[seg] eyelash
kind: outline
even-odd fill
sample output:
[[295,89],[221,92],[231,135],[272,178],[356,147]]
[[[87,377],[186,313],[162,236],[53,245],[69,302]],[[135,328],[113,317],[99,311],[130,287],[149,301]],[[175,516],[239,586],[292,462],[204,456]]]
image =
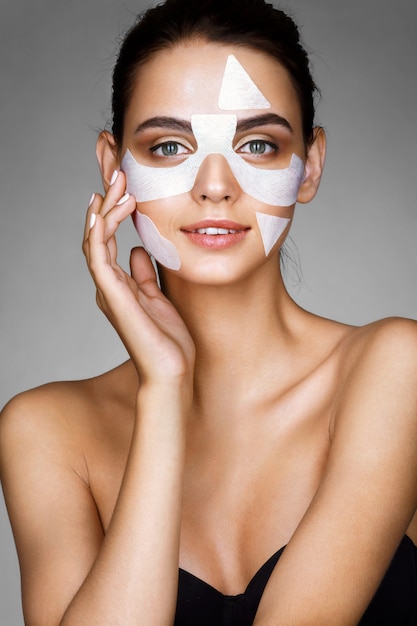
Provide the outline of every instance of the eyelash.
[[[238,148],[237,152],[250,155],[257,157],[265,156],[273,153],[277,153],[279,149],[277,145],[269,141],[258,139],[252,139]],[[189,153],[189,149],[179,142],[175,141],[165,141],[167,142],[162,142],[157,145],[150,148],[150,151],[156,156],[162,158],[168,158],[174,156],[180,156]],[[262,153],[251,152],[250,147],[253,144],[263,145],[265,147]],[[176,150],[174,153],[168,154],[158,154],[158,150],[162,150],[169,146],[174,146]],[[248,151],[244,150],[245,146],[249,148]],[[181,147],[184,151],[178,151]],[[267,151],[269,147],[271,151]]]
[[[278,153],[279,149],[277,145],[271,142],[265,140],[259,139],[253,139],[241,145],[237,152],[242,152],[245,154],[250,154],[254,156],[262,156],[274,153]],[[262,144],[265,148],[264,152],[259,153],[251,152],[250,149],[247,151],[243,150],[245,147],[250,147],[252,143],[253,144]],[[267,151],[267,147],[271,149],[271,151]]]
[[[191,151],[179,142],[170,140],[172,141],[162,142],[157,145],[150,148],[150,151],[158,157],[164,158],[168,158],[171,156],[178,156],[189,153]],[[159,149],[163,150],[163,148],[169,146],[176,146],[177,152],[169,154],[156,154]],[[178,152],[178,148],[183,148],[184,151]]]

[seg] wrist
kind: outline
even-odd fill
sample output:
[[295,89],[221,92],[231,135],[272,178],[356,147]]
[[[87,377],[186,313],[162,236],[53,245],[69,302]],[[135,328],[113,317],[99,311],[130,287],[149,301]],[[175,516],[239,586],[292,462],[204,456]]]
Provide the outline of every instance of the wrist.
[[192,381],[178,380],[171,380],[153,381],[148,380],[140,382],[137,397],[137,411],[139,416],[148,415],[152,415],[157,419],[159,415],[164,421],[174,422],[178,420],[185,421],[188,417],[192,405],[193,389]]

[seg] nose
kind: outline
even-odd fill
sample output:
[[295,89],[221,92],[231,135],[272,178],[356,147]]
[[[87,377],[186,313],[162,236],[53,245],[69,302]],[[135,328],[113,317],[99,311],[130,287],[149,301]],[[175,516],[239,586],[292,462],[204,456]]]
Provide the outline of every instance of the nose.
[[220,154],[210,154],[205,158],[200,167],[197,174],[192,191],[192,195],[197,202],[205,201],[209,200],[216,203],[224,201],[232,203],[236,198],[240,191],[240,187],[232,171],[228,162],[224,156]]

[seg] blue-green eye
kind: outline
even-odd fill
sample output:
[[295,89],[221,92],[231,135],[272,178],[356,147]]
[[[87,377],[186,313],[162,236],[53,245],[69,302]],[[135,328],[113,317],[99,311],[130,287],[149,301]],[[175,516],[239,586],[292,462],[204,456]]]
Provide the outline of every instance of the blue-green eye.
[[266,150],[266,144],[265,142],[257,141],[254,141],[250,142],[249,146],[251,153],[256,154],[264,154]]
[[157,145],[151,148],[152,153],[158,156],[169,157],[187,153],[187,149],[179,143],[174,141],[168,141]]
[[252,155],[259,156],[275,153],[278,149],[277,146],[269,142],[263,140],[255,139],[257,140],[252,140],[244,144],[239,150],[239,152]]

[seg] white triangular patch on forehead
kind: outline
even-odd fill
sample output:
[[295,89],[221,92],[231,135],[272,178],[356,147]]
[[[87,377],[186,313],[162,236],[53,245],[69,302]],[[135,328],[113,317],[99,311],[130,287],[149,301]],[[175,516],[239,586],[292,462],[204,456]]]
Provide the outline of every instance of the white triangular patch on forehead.
[[218,104],[219,108],[223,110],[232,110],[263,109],[270,108],[271,105],[258,88],[234,55],[229,55],[227,61],[219,97]]

